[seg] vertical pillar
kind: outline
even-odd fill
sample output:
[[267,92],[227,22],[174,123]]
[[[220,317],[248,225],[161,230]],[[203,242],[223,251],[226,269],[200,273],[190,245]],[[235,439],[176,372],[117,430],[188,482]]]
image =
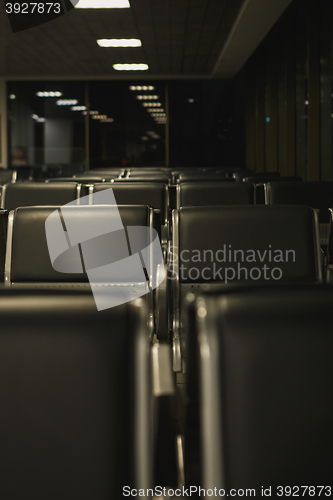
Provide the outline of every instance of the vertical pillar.
[[264,118],[270,120],[266,122],[267,137],[266,166],[266,172],[276,172],[278,169],[278,46],[277,33],[273,32],[269,38],[269,43],[267,48],[268,70],[268,89],[269,111],[269,116]]
[[265,172],[265,54],[262,46],[257,50],[256,59],[256,171],[261,172]]
[[286,55],[285,65],[286,77],[285,100],[286,138],[286,156],[285,169],[282,175],[289,176],[294,176],[296,173],[296,154],[295,143],[296,139],[295,128],[296,123],[295,116],[295,101],[296,79],[295,41],[294,35],[295,31],[293,20],[293,18],[289,17],[286,21],[285,53]]
[[246,168],[252,170],[256,170],[256,78],[255,63],[254,58],[251,58],[246,67]]
[[308,102],[309,100],[308,109],[308,181],[318,181],[320,178],[320,10],[318,0],[309,0],[308,5]]
[[7,127],[8,123],[7,110],[7,88],[6,81],[0,77],[0,168],[8,168],[8,152]]
[[89,83],[85,81],[85,104],[86,108],[85,123],[85,168],[87,172],[90,168],[90,137],[89,133],[90,117],[90,110],[89,89]]
[[168,82],[166,82],[165,85],[165,112],[166,116],[165,133],[165,163],[166,167],[169,167],[170,161],[170,153],[169,149],[170,145],[169,132],[169,89]]
[[321,115],[320,121],[321,131],[321,149],[320,153],[321,159],[321,180],[326,181],[333,179],[332,162],[332,80],[333,76],[332,67],[332,32],[331,23],[333,11],[332,2],[322,2],[321,5],[321,77],[320,87]]

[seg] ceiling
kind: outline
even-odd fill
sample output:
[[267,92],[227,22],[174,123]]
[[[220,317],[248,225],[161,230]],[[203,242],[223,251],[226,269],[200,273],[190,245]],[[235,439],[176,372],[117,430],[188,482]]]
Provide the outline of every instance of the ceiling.
[[[81,79],[166,78],[231,78],[237,73],[292,0],[130,0],[131,9],[73,9],[55,20],[21,32],[13,33],[5,10],[5,2],[0,2],[0,77],[7,79]],[[142,40],[142,48],[100,48],[95,41],[99,38],[138,38]],[[113,69],[113,63],[148,63],[150,70],[143,72],[120,72]]]

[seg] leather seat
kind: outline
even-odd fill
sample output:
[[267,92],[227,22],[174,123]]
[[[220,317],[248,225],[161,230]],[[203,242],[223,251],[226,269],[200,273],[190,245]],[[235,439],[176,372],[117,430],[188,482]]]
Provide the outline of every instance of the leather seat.
[[329,214],[328,209],[333,206],[333,182],[286,182],[288,183],[280,182],[276,183],[272,181],[265,185],[265,200],[266,204],[272,204],[277,205],[286,204],[290,205],[294,204],[301,205],[307,205],[320,210],[319,217],[320,222],[329,222]]
[[145,206],[123,206],[97,205],[75,206],[65,207],[21,207],[10,213],[9,219],[5,271],[5,282],[7,286],[31,288],[65,290],[70,288],[78,292],[87,290],[93,293],[97,305],[100,310],[144,296],[148,304],[149,315],[147,319],[153,336],[154,329],[166,328],[156,318],[160,302],[164,308],[164,298],[159,290],[154,291],[164,278],[164,268],[162,252],[159,243],[157,232],[153,230],[153,210]]
[[[198,430],[201,440],[200,464],[193,464],[193,455],[190,445],[185,458],[191,480],[196,470],[196,479],[203,488],[255,488],[257,497],[261,495],[262,487],[267,488],[266,493],[274,499],[289,493],[278,487],[294,486],[295,493],[303,494],[305,498],[319,497],[318,485],[327,486],[326,494],[332,486],[333,408],[333,368],[332,363],[333,341],[331,316],[333,297],[333,287],[325,285],[300,287],[264,287],[233,290],[220,296],[203,296],[197,299],[191,312],[193,336],[191,340],[196,346],[190,353],[195,366],[188,363],[187,375],[189,382],[196,376],[197,384],[200,426]],[[196,439],[192,420],[192,429],[187,438]],[[316,486],[310,491],[300,485]]]
[[152,411],[151,405],[149,339],[146,328],[146,313],[142,300],[98,312],[90,293],[57,292],[48,290],[0,290],[0,387],[1,409],[0,414],[1,454],[0,463],[2,474],[0,490],[2,497],[11,500],[29,497],[38,500],[122,498],[124,485],[146,489],[153,486]]
[[9,211],[21,206],[50,205],[55,205],[59,206],[70,202],[88,194],[87,188],[75,182],[62,183],[64,182],[55,183],[23,182],[16,183],[10,183],[3,186],[1,200],[1,207]]
[[183,207],[198,206],[231,205],[253,204],[254,200],[254,190],[251,183],[231,183],[218,180],[219,181],[194,182],[183,182],[177,185],[177,208]]
[[167,185],[159,182],[130,182],[130,178],[127,182],[121,182],[97,184],[94,187],[93,192],[97,193],[103,190],[112,188],[118,205],[147,205],[160,211],[162,218],[164,224],[167,219],[168,193]]
[[170,329],[173,333],[174,351],[174,370],[182,371],[182,361],[181,352],[185,353],[188,328],[184,311],[184,299],[189,292],[226,288],[241,284],[279,285],[283,283],[296,284],[321,283],[322,279],[322,269],[323,265],[319,239],[317,215],[313,208],[302,206],[279,206],[246,205],[242,206],[186,207],[173,211],[173,238],[169,252],[168,266],[171,298],[169,315]]

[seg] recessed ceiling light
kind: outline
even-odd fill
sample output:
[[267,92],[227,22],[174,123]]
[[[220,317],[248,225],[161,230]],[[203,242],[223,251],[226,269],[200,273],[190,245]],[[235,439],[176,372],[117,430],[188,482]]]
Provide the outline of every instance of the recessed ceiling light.
[[79,0],[79,1],[75,6],[76,8],[89,9],[95,9],[118,8],[130,8],[129,0]]
[[164,109],[162,108],[160,108],[157,110],[153,108],[148,108],[147,111],[151,113],[160,112],[164,112]]
[[39,91],[35,94],[39,97],[61,97],[62,95],[62,93],[58,91]]
[[138,64],[133,63],[129,64],[114,64],[113,67],[115,70],[122,71],[139,71],[148,70],[149,68],[150,67],[146,64],[142,63]]
[[9,97],[9,99],[13,100],[16,99],[16,95],[14,94],[10,94]]
[[107,119],[107,115],[93,115],[92,118],[95,119],[104,120],[102,119]]
[[78,100],[74,99],[60,99],[56,101],[56,104],[59,106],[71,106],[76,105],[78,104]]
[[154,102],[150,102],[146,103],[146,102],[142,104],[145,107],[160,107],[161,105],[161,103],[157,102],[158,103]]
[[86,106],[73,106],[72,105],[71,110],[76,111],[81,111],[86,110]]
[[97,40],[97,44],[101,47],[138,47],[142,46],[142,43],[140,39],[136,39],[132,38],[133,39],[99,39]]
[[190,103],[194,103],[194,99],[193,98],[189,98],[188,101]]
[[154,100],[158,99],[158,96],[156,95],[138,95],[135,97],[139,100]]
[[100,123],[111,123],[115,120],[112,118],[107,118],[99,120],[102,122]]
[[88,113],[91,115],[98,115],[99,113],[100,112],[96,110],[92,110]]
[[153,86],[130,86],[129,89],[133,91],[142,91],[142,90],[144,91],[148,90],[150,91],[155,90],[155,87]]

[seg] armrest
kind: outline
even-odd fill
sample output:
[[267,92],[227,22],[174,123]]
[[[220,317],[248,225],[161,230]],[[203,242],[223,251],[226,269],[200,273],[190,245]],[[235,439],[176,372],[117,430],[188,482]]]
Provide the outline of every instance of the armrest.
[[326,273],[326,282],[330,284],[333,284],[333,264],[331,264],[327,266]]
[[171,349],[169,344],[163,343],[152,345],[152,384],[154,397],[169,396],[173,396],[176,394],[175,387],[174,377],[172,369],[171,354]]
[[161,282],[160,281],[159,277],[164,275],[164,279],[161,283],[155,290],[155,298],[156,320],[156,335],[159,340],[167,340],[169,335],[168,323],[167,292],[167,266],[160,264],[157,267],[157,282]]
[[177,443],[176,420],[176,397],[175,378],[172,370],[171,347],[167,344],[154,344],[151,349],[152,369],[152,390],[154,406],[154,460],[154,476],[155,484],[162,484],[176,487],[179,481],[177,467]]

